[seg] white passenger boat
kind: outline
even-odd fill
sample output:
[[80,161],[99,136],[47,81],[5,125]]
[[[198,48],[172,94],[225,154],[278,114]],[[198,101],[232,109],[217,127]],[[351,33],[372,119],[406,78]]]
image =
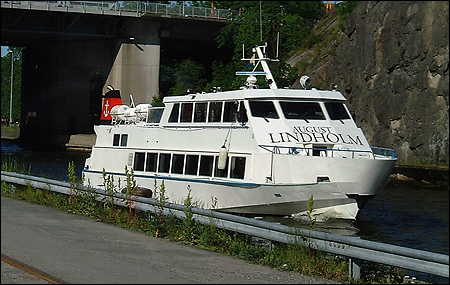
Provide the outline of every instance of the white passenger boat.
[[[278,89],[269,68],[264,46],[253,47],[254,57],[245,60],[256,62],[252,71],[235,73],[248,76],[245,85],[238,90],[164,97],[164,107],[153,107],[148,104],[140,104],[133,108],[126,105],[118,105],[111,108],[112,124],[95,126],[96,142],[83,170],[86,180],[91,186],[98,187],[103,186],[103,171],[125,186],[125,166],[133,171],[138,186],[154,192],[155,179],[158,186],[164,181],[168,201],[182,204],[187,197],[190,187],[192,200],[199,206],[225,212],[254,215],[306,215],[308,199],[313,195],[314,205],[313,214],[323,217],[355,219],[367,201],[383,188],[389,180],[396,158],[393,149],[371,147],[360,129],[356,125],[345,104],[345,97],[337,90],[324,91],[309,87],[309,77],[300,78],[304,89]],[[256,75],[264,75],[270,88],[258,89]],[[257,71],[260,65],[264,71]]]

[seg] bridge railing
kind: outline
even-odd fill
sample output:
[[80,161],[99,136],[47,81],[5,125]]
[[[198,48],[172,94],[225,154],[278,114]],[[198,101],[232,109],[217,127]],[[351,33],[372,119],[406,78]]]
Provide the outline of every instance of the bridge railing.
[[141,8],[143,13],[166,15],[180,16],[185,17],[196,17],[203,18],[220,19],[224,20],[229,18],[230,11],[226,9],[218,9],[214,8],[198,7],[182,5],[161,4],[157,3],[145,3]]
[[7,8],[54,11],[102,14],[108,14],[139,17],[148,14],[154,14],[172,16],[201,18],[225,20],[230,19],[231,11],[227,9],[222,9],[203,7],[198,7],[183,5],[148,3],[137,1],[128,1],[126,6],[123,5],[123,1],[1,1],[1,8]]

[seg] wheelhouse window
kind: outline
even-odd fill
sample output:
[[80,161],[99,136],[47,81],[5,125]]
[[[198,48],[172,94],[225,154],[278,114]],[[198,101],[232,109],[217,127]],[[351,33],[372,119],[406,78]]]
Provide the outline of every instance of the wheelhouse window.
[[236,101],[234,102],[225,102],[224,109],[223,122],[234,122],[237,120],[237,116],[238,102]]
[[181,106],[182,113],[181,114],[181,122],[190,122],[192,121],[193,103],[182,103]]
[[222,110],[222,106],[223,102],[210,102],[209,109],[209,116],[208,121],[211,122],[221,122]]
[[343,103],[325,103],[325,106],[329,115],[331,120],[339,120],[350,119],[350,117]]
[[280,105],[283,111],[283,113],[286,119],[294,119],[315,120],[324,120],[325,118],[324,114],[319,104],[315,102],[296,102],[288,101],[290,102],[284,101],[286,102],[280,102]]
[[145,153],[143,152],[136,152],[134,158],[134,164],[133,169],[136,171],[144,171]]
[[243,102],[241,101],[239,105],[238,118],[238,122],[244,123],[249,121],[248,120],[247,111],[245,106]]
[[175,103],[172,108],[171,114],[169,118],[169,122],[175,123],[178,122],[179,113],[179,109],[180,105],[179,103]]
[[207,107],[207,103],[196,103],[195,105],[194,122],[206,122],[206,115]]
[[205,155],[201,155],[200,160],[199,176],[212,176],[213,162],[213,156]]
[[279,117],[277,113],[274,105],[272,101],[249,101],[250,109],[251,113],[253,117],[258,117],[267,118],[278,119]]

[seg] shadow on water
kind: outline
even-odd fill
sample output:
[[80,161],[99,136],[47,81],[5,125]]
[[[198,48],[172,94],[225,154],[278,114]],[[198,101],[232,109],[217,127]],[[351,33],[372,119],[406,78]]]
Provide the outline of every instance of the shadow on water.
[[30,166],[30,175],[38,176],[63,181],[69,181],[68,176],[68,164],[73,161],[77,177],[81,177],[81,171],[84,166],[85,159],[90,156],[90,152],[78,151],[67,151],[59,149],[45,148],[33,148],[22,146],[16,142],[12,142],[7,140],[1,140],[1,154],[2,163],[10,158],[15,160],[21,169],[25,169],[27,173]]

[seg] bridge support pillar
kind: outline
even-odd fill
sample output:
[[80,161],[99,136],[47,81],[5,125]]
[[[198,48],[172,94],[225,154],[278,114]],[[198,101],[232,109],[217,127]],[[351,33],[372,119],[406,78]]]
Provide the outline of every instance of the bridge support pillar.
[[109,83],[116,89],[120,89],[124,104],[129,104],[129,94],[132,94],[135,104],[144,103],[151,103],[153,95],[159,94],[159,78],[160,48],[157,42],[150,44],[139,44],[125,43],[121,40],[115,39],[65,43],[53,43],[26,47],[23,51],[21,125],[20,139],[24,142],[39,144],[63,146],[69,142],[70,135],[77,134],[93,134],[93,126],[100,123],[102,95],[106,93],[106,87]]
[[151,103],[153,96],[159,94],[159,77],[160,55],[160,45],[135,44],[129,43],[123,43],[120,47],[111,70],[106,80],[103,90],[103,94],[107,93],[106,85],[110,85],[121,91],[122,100],[124,104],[128,104],[130,99],[129,95],[132,94],[135,104],[144,103]]

